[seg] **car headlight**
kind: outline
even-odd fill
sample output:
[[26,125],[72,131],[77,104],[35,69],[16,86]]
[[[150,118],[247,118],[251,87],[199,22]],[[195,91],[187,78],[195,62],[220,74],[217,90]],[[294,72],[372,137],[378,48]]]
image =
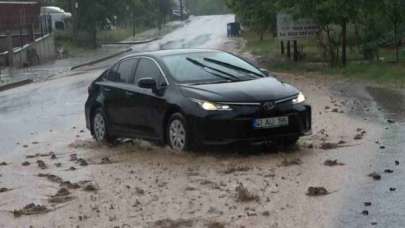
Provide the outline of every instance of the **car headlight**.
[[230,111],[233,109],[228,105],[215,103],[213,102],[204,101],[195,99],[191,99],[195,102],[203,109],[207,111]]
[[303,93],[301,92],[300,92],[297,98],[293,99],[293,103],[295,104],[299,104],[305,102],[306,99]]

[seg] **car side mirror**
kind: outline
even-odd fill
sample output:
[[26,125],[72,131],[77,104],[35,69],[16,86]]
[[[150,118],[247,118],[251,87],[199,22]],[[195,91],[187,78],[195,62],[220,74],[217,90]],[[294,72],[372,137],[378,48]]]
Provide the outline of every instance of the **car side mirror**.
[[157,89],[157,83],[155,79],[151,78],[141,78],[138,82],[138,86],[141,88],[148,89],[152,89],[154,91],[158,90]]
[[270,76],[270,72],[266,69],[262,68],[260,68],[260,71],[267,76]]

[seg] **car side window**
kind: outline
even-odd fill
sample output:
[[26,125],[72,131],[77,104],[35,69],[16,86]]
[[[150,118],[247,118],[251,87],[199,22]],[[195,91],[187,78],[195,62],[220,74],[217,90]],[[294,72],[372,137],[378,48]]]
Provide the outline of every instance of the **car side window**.
[[135,68],[138,61],[138,60],[133,58],[131,59],[125,60],[121,62],[118,68],[119,80],[119,82],[128,83],[132,81],[133,77],[133,73]]
[[142,58],[139,63],[137,69],[135,79],[135,83],[137,83],[139,79],[147,77],[155,79],[158,85],[161,85],[164,79],[159,68],[155,62],[149,59],[143,58]]

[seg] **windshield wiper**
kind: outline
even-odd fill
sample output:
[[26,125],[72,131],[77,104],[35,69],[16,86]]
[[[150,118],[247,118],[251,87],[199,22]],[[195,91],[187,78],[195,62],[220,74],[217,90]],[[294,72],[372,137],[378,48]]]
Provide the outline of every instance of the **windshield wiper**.
[[244,68],[228,63],[220,61],[215,59],[209,58],[204,58],[205,61],[209,62],[226,67],[227,68],[233,69],[238,71],[242,71],[246,73],[253,74],[256,76],[260,77],[264,77],[265,76],[261,74]]
[[[210,73],[216,76],[226,80],[236,81],[240,81],[242,80],[233,75],[223,71],[206,65],[202,63],[197,60],[187,57],[186,59],[190,62],[196,65],[201,67],[209,73]],[[219,72],[220,73],[224,75],[222,75],[215,73],[215,72]],[[214,72],[211,71],[216,71]],[[227,76],[222,76],[225,75]]]

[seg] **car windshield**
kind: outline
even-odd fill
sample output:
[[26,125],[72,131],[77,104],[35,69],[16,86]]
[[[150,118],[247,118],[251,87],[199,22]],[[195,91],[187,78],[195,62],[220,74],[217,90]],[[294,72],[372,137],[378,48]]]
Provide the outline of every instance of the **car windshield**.
[[[163,61],[174,78],[177,81],[181,83],[206,83],[219,82],[242,81],[255,79],[259,77],[265,77],[265,75],[256,68],[247,62],[237,57],[227,53],[219,52],[205,52],[201,53],[197,53],[173,55],[163,57]],[[225,64],[217,64],[220,63],[227,63]],[[227,80],[228,77],[232,80]],[[208,61],[210,60],[217,60],[215,61]],[[219,74],[218,72],[223,72]]]

